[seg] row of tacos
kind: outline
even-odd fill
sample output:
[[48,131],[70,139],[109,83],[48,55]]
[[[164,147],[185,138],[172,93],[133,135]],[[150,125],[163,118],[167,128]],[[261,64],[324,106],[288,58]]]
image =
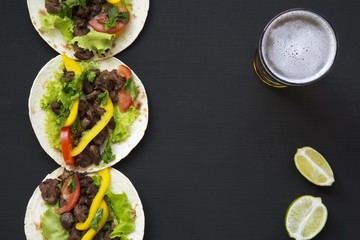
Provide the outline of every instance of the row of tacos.
[[39,72],[32,85],[28,102],[30,123],[40,144],[45,152],[61,166],[46,177],[35,190],[27,205],[24,223],[25,235],[28,240],[49,240],[104,239],[138,240],[143,239],[145,223],[143,207],[138,194],[129,179],[112,166],[127,156],[143,137],[148,123],[148,101],[145,89],[139,78],[129,66],[113,56],[126,48],[137,38],[145,23],[149,7],[149,0],[28,0],[27,3],[32,23],[43,39],[60,54],[49,61]]

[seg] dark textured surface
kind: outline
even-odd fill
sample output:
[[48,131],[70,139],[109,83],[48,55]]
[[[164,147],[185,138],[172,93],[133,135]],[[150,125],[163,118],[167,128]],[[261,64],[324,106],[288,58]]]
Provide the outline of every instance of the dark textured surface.
[[[292,200],[300,195],[309,194],[321,197],[328,208],[329,216],[326,226],[316,239],[357,239],[360,222],[359,188],[360,150],[359,146],[360,116],[359,48],[358,13],[360,3],[352,0],[334,1],[285,1],[199,0],[193,1],[151,0],[149,14],[145,27],[136,41],[117,57],[130,66],[142,80],[148,93],[150,114],[148,129],[143,140],[130,155],[115,166],[133,182],[143,202],[146,220],[145,240],[288,239],[283,220],[286,209]],[[0,176],[2,187],[0,207],[2,217],[0,223],[1,239],[24,239],[23,222],[27,203],[34,189],[44,177],[58,167],[41,148],[31,127],[28,115],[27,101],[32,82],[43,65],[57,55],[40,37],[31,24],[25,1],[8,1],[2,15],[0,47],[2,52],[0,77],[2,84],[0,89],[2,170]],[[266,86],[257,79],[252,68],[252,59],[262,30],[272,17],[282,11],[294,7],[311,8],[325,15],[335,27],[339,37],[340,47],[335,66],[325,79],[308,87],[277,90]],[[297,148],[306,145],[314,147],[325,156],[334,170],[336,182],[331,188],[318,187],[310,183],[298,173],[293,163],[293,156]]]

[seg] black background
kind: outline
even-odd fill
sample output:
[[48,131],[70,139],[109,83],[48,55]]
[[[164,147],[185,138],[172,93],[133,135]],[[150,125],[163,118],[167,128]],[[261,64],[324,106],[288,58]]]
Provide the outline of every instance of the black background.
[[[308,194],[321,197],[330,212],[325,228],[315,239],[357,239],[360,224],[359,185],[360,154],[359,141],[360,124],[359,29],[359,14],[360,2],[352,0],[333,1],[323,0],[294,1],[286,0],[199,0],[193,1],[151,0],[149,13],[145,26],[138,39],[128,48],[116,56],[130,66],[141,79],[148,93],[150,115],[148,128],[143,139],[128,157],[114,166],[125,174],[137,189],[144,206],[146,223],[144,240],[288,239],[284,224],[285,211],[292,200],[301,195]],[[1,141],[1,188],[0,213],[1,239],[25,239],[23,224],[27,202],[40,181],[58,166],[41,148],[30,125],[27,102],[32,82],[41,67],[57,54],[41,38],[32,26],[25,1],[7,1],[2,10],[0,49],[2,54],[0,75]],[[294,7],[310,8],[323,14],[335,26],[339,39],[339,50],[336,63],[330,73],[320,82],[301,88],[273,89],[258,80],[252,68],[252,61],[262,30],[272,17],[282,11]],[[306,145],[314,147],[326,157],[334,172],[336,181],[332,187],[319,187],[312,184],[300,175],[294,165],[293,159],[296,149]]]

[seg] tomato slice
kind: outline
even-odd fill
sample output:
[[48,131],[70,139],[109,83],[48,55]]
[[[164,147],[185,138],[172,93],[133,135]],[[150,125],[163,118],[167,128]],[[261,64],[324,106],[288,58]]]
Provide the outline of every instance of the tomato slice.
[[71,165],[71,166],[75,164],[75,160],[71,155],[72,145],[72,141],[71,128],[69,127],[62,127],[61,130],[61,138],[62,152],[64,160],[66,164],[67,165]]
[[[113,27],[112,27],[106,31],[104,27],[104,25],[108,20],[109,18],[107,13],[102,13],[92,18],[89,22],[90,25],[95,31],[108,33],[110,34],[114,34],[120,31],[125,28],[126,24],[119,20],[118,22],[117,20],[117,26]],[[127,8],[123,7],[119,7],[119,12],[128,12]]]
[[118,94],[118,104],[121,112],[126,112],[129,108],[132,104],[133,106],[133,101],[131,97],[126,91],[125,89],[121,89]]
[[123,65],[119,65],[117,69],[117,74],[122,77],[125,77],[127,81],[132,75],[132,72],[131,71],[127,66]]
[[76,184],[75,188],[72,193],[69,186],[69,184],[72,179],[72,177],[67,178],[63,184],[61,191],[64,199],[67,201],[67,204],[57,209],[56,210],[57,213],[60,214],[71,211],[75,206],[80,196],[80,183],[77,175],[76,172],[74,176],[75,184]]

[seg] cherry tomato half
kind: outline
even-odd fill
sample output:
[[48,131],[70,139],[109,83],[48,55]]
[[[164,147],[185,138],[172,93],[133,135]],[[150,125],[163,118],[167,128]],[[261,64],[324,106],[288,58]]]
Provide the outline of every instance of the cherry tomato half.
[[64,160],[67,166],[68,165],[74,165],[75,161],[75,159],[71,156],[72,144],[72,139],[71,128],[69,127],[62,127],[61,130],[61,138],[62,152]]
[[77,175],[76,172],[74,176],[75,184],[76,184],[75,188],[72,193],[70,189],[69,183],[72,179],[72,177],[68,177],[63,184],[62,187],[61,191],[63,196],[67,203],[67,204],[57,209],[56,210],[57,213],[60,214],[71,211],[75,206],[80,196],[80,183]]
[[131,97],[126,91],[125,89],[121,89],[118,94],[118,104],[121,112],[126,112],[133,103],[133,101]]
[[[89,22],[90,25],[95,31],[108,33],[110,34],[114,34],[120,31],[125,28],[126,24],[119,20],[118,22],[117,20],[117,26],[113,27],[112,27],[106,31],[104,27],[104,25],[108,20],[108,14],[106,13],[102,13],[92,18]],[[128,10],[124,7],[119,7],[119,12],[128,12]]]
[[117,74],[122,77],[125,77],[127,81],[132,75],[132,72],[131,71],[127,66],[123,65],[119,65],[117,69]]

